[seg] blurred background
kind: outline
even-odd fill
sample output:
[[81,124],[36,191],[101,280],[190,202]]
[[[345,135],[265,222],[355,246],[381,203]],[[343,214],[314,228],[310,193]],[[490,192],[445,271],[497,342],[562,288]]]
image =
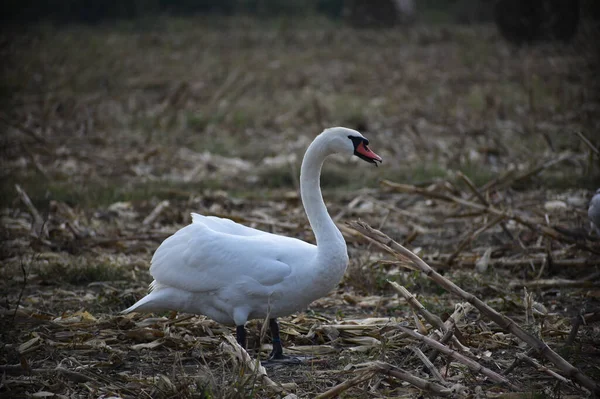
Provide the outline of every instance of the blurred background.
[[[594,141],[598,132],[597,59],[598,5],[592,1],[529,0],[380,1],[340,0],[287,1],[211,0],[39,1],[3,1],[2,78],[1,82],[4,161],[4,202],[12,200],[11,187],[17,181],[31,189],[36,200],[45,197],[109,203],[139,193],[142,198],[168,186],[187,189],[193,185],[242,189],[260,182],[272,187],[295,187],[302,153],[311,139],[326,126],[343,125],[369,133],[375,149],[382,148],[386,163],[382,171],[363,170],[348,175],[343,164],[326,169],[324,185],[349,187],[376,186],[379,177],[423,183],[436,178],[452,178],[452,171],[463,171],[480,184],[509,169],[524,169],[560,156],[563,151],[589,151],[577,132]],[[570,159],[547,171],[541,179],[557,186],[598,186],[598,168],[590,161]]]
[[[508,0],[402,1],[316,0],[312,1],[186,0],[66,1],[46,2],[27,0],[3,2],[2,79],[1,83],[4,162],[4,201],[11,201],[10,187],[17,181],[33,190],[35,199],[48,195],[55,197],[115,201],[142,189],[141,197],[154,190],[154,181],[181,188],[191,183],[239,188],[261,182],[271,186],[294,187],[301,155],[310,139],[325,127],[342,124],[371,134],[374,148],[383,147],[386,165],[376,176],[423,182],[463,170],[480,184],[509,168],[524,168],[557,156],[563,151],[587,151],[576,131],[592,139],[598,134],[598,91],[596,37],[598,30],[598,5],[592,1]],[[543,176],[559,186],[598,186],[598,168],[589,162],[569,160]],[[377,185],[372,170],[347,174],[343,168],[326,170],[324,185],[349,186]]]

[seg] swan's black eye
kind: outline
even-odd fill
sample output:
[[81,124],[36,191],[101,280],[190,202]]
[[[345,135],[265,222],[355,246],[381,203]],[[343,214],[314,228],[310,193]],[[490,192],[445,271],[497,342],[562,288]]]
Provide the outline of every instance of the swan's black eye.
[[364,145],[368,145],[369,143],[369,142],[366,138],[362,137],[355,136],[349,135],[348,137],[353,143],[355,149],[357,148],[360,143],[364,143]]

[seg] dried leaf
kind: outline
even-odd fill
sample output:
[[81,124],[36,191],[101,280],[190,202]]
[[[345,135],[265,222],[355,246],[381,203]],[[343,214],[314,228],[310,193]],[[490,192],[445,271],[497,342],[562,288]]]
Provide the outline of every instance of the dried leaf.
[[155,349],[163,345],[165,340],[161,339],[157,339],[157,340],[147,343],[133,345],[132,344],[131,349],[137,350],[146,349],[151,349],[149,350]]
[[23,353],[27,352],[27,350],[35,346],[41,342],[41,338],[39,337],[34,337],[22,344],[17,348],[17,351],[22,354]]

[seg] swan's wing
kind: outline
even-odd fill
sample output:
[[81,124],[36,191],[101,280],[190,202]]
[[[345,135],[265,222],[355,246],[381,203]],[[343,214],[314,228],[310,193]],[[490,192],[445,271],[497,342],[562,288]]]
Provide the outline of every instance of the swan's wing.
[[246,226],[235,222],[229,219],[216,217],[217,216],[206,216],[195,213],[192,213],[192,224],[202,224],[215,231],[234,235],[245,236],[252,236],[264,234],[269,234],[269,233]]
[[202,292],[213,291],[243,281],[254,281],[261,286],[266,287],[279,283],[291,274],[294,262],[306,263],[303,259],[316,255],[316,246],[294,239],[266,233],[258,236],[238,236],[215,231],[202,224],[193,223],[185,227],[164,241],[154,254],[149,272],[159,283],[191,292]]

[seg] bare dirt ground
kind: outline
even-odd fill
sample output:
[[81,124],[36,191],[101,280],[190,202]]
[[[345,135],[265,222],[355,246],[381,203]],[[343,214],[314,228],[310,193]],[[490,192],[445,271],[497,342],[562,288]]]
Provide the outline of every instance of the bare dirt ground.
[[[257,22],[238,18],[226,20],[162,20],[105,27],[76,27],[57,30],[46,27],[2,36],[2,219],[0,395],[4,397],[157,397],[210,398],[233,397],[314,397],[347,380],[335,393],[343,397],[589,397],[581,381],[496,323],[477,307],[455,315],[454,338],[443,342],[472,363],[448,353],[433,354],[430,345],[409,336],[404,327],[434,338],[435,322],[394,288],[390,281],[405,287],[430,313],[445,320],[468,301],[408,267],[409,263],[372,243],[345,223],[360,219],[413,250],[442,275],[514,321],[529,335],[542,341],[592,380],[600,381],[599,266],[600,244],[587,219],[587,203],[600,183],[598,63],[586,30],[571,44],[540,44],[516,49],[505,43],[492,26],[443,26],[377,31],[351,29],[322,20]],[[266,368],[269,381],[253,372],[226,338],[233,331],[201,316],[166,314],[118,314],[147,292],[151,254],[165,237],[190,222],[190,211],[227,217],[251,226],[310,241],[314,240],[299,200],[297,174],[304,149],[323,127],[342,125],[362,130],[385,162],[378,168],[336,157],[326,165],[322,182],[330,212],[342,229],[349,245],[350,267],[336,291],[281,322],[286,351],[313,357],[302,365]],[[248,324],[250,357],[268,353],[268,337],[261,336],[259,320]],[[433,367],[424,366],[422,353],[431,358]]]

